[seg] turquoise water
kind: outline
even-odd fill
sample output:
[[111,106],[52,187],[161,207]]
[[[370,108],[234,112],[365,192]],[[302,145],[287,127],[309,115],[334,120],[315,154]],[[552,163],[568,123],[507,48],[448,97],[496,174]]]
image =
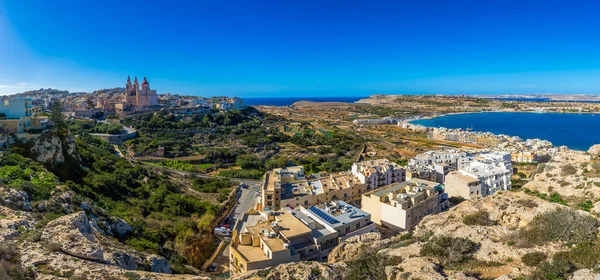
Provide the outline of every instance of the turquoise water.
[[463,128],[473,127],[473,131],[491,132],[497,134],[504,134],[512,136],[518,136],[524,139],[538,138],[551,141],[555,147],[565,145],[572,149],[581,150],[586,150],[591,146],[595,144],[600,144],[600,115],[582,114],[546,113],[502,112],[488,113],[476,113],[449,115],[431,119],[425,119],[413,121],[412,123],[419,124],[430,127]]

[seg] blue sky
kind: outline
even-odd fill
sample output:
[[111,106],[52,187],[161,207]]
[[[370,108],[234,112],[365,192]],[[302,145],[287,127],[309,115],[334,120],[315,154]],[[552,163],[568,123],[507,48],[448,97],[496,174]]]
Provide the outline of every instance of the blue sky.
[[153,88],[160,92],[203,95],[234,95],[246,97],[287,96],[364,96],[376,93],[433,93],[456,94],[491,93],[600,93],[600,5],[592,1],[447,1],[280,1],[200,1],[132,1],[0,0],[0,95],[44,87],[83,91],[124,85],[127,75],[147,76]]

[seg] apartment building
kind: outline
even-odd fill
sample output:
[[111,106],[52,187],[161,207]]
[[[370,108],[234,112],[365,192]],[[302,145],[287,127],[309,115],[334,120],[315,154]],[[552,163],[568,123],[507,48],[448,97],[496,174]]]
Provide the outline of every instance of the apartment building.
[[420,179],[428,181],[435,181],[436,179],[436,173],[434,169],[430,167],[421,165],[414,165],[412,166],[410,165],[406,167],[406,180],[415,179]]
[[234,226],[230,248],[230,267],[235,274],[269,267],[284,263],[301,261],[325,261],[333,248],[338,245],[340,241],[349,237],[369,232],[377,232],[376,225],[370,220],[370,214],[342,201],[336,201],[306,208],[301,206],[295,209],[287,208],[277,211],[262,211],[250,210],[244,213]]
[[293,192],[293,188],[297,185],[301,184],[306,181],[303,166],[291,166],[293,167],[282,168],[278,168],[266,173],[263,179],[261,199],[262,207],[273,209],[280,209],[281,206],[282,190],[287,194]]
[[373,190],[383,186],[398,182],[402,182],[406,181],[406,176],[405,169],[399,165],[386,159],[379,159],[377,160],[364,161],[352,164],[352,175],[358,179],[362,184],[366,184],[368,190]]
[[307,179],[304,174],[304,170],[302,166],[293,166],[282,169],[276,169],[266,173],[264,178],[261,197],[262,205],[265,209],[280,209],[284,207],[295,208],[301,206],[305,207],[338,200],[342,200],[358,204],[363,193],[366,192],[366,184],[362,183],[350,173],[343,173],[333,174],[321,178]]
[[328,203],[314,206],[308,208],[302,207],[290,211],[293,215],[309,227],[313,232],[313,238],[317,248],[318,255],[317,260],[326,262],[329,252],[342,241],[350,237],[370,232],[377,232],[376,224],[371,221],[370,214],[358,208],[343,201],[336,201]]
[[481,184],[480,180],[476,177],[468,173],[461,170],[453,171],[446,175],[444,182],[445,190],[449,197],[462,197],[466,199],[469,199],[482,196],[481,189]]
[[462,173],[479,179],[481,187],[481,196],[484,197],[493,194],[498,191],[507,190],[511,189],[511,184],[512,168],[506,168],[506,166],[498,165],[492,163],[477,161],[473,161],[470,166],[461,170]]
[[247,271],[269,267],[284,263],[301,261],[302,254],[311,254],[316,251],[316,246],[313,241],[311,229],[287,211],[280,211],[258,212],[251,210],[243,214],[244,215],[237,221],[232,234],[232,240],[229,246],[230,252],[230,268],[233,273],[242,273]]
[[465,152],[457,150],[442,150],[438,151],[429,151],[418,155],[414,158],[409,161],[409,165],[421,165],[425,166],[444,165],[448,165],[451,170],[456,170],[469,165],[470,161],[472,160],[470,156]]
[[371,214],[371,218],[374,223],[384,226],[393,230],[401,231],[410,230],[420,222],[424,216],[439,213],[449,207],[448,198],[444,190],[443,186],[438,183],[417,179],[413,179],[403,182],[390,184],[379,189],[368,192],[362,195],[362,205],[361,209]]

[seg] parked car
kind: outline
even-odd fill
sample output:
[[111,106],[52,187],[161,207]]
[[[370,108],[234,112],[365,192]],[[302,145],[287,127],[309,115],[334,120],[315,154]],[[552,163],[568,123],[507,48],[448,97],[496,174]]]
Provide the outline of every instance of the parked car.
[[217,236],[222,236],[226,237],[231,236],[231,230],[228,228],[222,227],[218,227],[214,229],[214,234]]

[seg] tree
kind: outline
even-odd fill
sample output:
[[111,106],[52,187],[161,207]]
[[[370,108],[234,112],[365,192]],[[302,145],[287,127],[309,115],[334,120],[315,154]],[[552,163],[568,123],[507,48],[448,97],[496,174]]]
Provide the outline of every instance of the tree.
[[62,103],[58,102],[54,102],[51,109],[51,116],[50,118],[53,123],[54,121],[55,126],[60,129],[61,128],[66,128],[66,123],[64,117],[62,113]]

